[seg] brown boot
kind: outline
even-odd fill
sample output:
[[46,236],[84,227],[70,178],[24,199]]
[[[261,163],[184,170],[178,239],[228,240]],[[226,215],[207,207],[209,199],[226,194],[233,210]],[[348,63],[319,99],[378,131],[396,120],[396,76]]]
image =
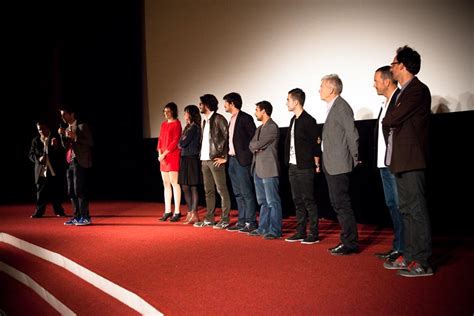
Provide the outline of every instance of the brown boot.
[[188,212],[185,220],[182,224],[189,224],[189,222],[192,216],[192,213],[190,212]]
[[199,222],[199,217],[197,211],[193,211],[189,213],[191,213],[191,216],[188,223],[191,224],[195,224],[193,223]]

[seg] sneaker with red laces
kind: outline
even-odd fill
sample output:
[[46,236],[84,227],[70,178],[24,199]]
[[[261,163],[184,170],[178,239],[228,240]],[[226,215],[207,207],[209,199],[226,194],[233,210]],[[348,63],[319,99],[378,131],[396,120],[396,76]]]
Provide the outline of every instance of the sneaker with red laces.
[[407,269],[398,271],[398,275],[406,277],[418,277],[431,276],[434,274],[432,268],[428,266],[424,266],[417,262],[414,261],[409,264]]
[[388,261],[384,262],[384,268],[391,270],[401,270],[406,269],[408,268],[408,264],[403,257],[402,255],[395,260],[393,261]]

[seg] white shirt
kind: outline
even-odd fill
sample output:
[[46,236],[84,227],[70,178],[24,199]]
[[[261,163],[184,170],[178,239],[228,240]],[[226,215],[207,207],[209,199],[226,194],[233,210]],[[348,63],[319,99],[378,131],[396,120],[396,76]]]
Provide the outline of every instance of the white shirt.
[[43,143],[44,147],[44,152],[46,156],[46,164],[44,168],[42,170],[40,176],[45,177],[47,176],[47,170],[49,169],[51,173],[52,176],[56,176],[55,172],[49,160],[48,151],[48,145],[50,142],[50,137],[51,135],[47,136],[49,137],[42,137],[40,138]]
[[[326,104],[327,106],[327,115],[328,115],[335,101],[339,96],[339,95],[337,96]],[[322,138],[321,143],[321,150],[322,152],[324,148],[323,147],[323,141],[324,141]]]
[[377,153],[377,167],[380,168],[386,168],[385,161],[386,149],[386,145],[383,134],[382,125],[382,121],[385,116],[392,97],[396,89],[395,89],[390,96],[384,103],[382,106],[382,110],[380,116],[378,127]]
[[210,126],[209,121],[212,116],[215,112],[213,111],[209,113],[209,114],[203,121],[203,125],[205,121],[206,122],[204,127],[203,130],[202,142],[201,147],[201,158],[200,158],[202,161],[207,160],[211,160],[210,157],[210,145],[209,141],[210,137]]
[[290,140],[289,163],[292,164],[297,165],[296,154],[295,149],[294,134],[294,130],[296,123],[296,117],[293,123],[292,128],[290,132]]
[[235,127],[236,120],[238,113],[237,111],[236,113],[232,115],[230,120],[229,127],[229,150],[228,154],[232,156],[234,156],[236,155],[235,150],[233,143],[233,138]]

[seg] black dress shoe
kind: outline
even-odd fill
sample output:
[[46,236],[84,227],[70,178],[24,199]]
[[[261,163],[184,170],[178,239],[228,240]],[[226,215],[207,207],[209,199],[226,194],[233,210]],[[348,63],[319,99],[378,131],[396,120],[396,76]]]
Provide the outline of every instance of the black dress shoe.
[[394,261],[403,255],[401,252],[397,251],[393,251],[386,259],[388,261]]
[[393,261],[395,260],[402,255],[402,253],[396,250],[391,249],[391,250],[385,253],[375,253],[375,255],[379,258],[384,260]]
[[68,216],[64,213],[58,213],[54,215],[57,217],[64,217]]
[[167,213],[165,212],[163,216],[158,220],[162,221],[166,221],[168,218],[172,217],[173,214],[171,212]]
[[337,248],[338,248],[344,244],[340,243],[334,247],[328,249],[329,253],[330,252],[336,249]]
[[330,254],[339,256],[348,255],[354,254],[358,252],[358,248],[349,248],[342,244],[339,245],[339,246],[331,250],[330,249]]
[[180,220],[178,219],[180,219],[182,215],[180,213],[177,213],[173,214],[173,215],[170,220],[170,222],[176,222]]
[[42,215],[37,214],[33,214],[29,217],[32,218],[42,218]]
[[374,255],[377,257],[381,259],[386,259],[396,250],[392,249],[388,250],[390,251],[385,252],[375,253]]

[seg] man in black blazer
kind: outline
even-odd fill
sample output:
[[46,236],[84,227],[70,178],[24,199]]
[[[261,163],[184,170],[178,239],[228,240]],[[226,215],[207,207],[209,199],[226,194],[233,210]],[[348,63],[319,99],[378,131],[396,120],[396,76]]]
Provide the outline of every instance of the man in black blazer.
[[64,210],[62,206],[63,190],[63,181],[65,165],[65,154],[63,148],[60,146],[58,138],[53,135],[47,125],[42,120],[36,124],[39,135],[33,139],[29,153],[29,159],[35,163],[35,179],[37,196],[36,201],[36,207],[35,212],[29,217],[34,218],[41,218],[44,214],[48,200],[52,203],[53,209],[56,216],[65,216]]
[[61,107],[60,112],[63,121],[68,124],[67,128],[60,127],[58,131],[61,138],[61,143],[66,151],[66,159],[68,164],[67,173],[68,193],[71,200],[74,212],[74,217],[63,224],[70,225],[82,226],[91,224],[91,219],[89,213],[89,202],[87,189],[86,185],[88,176],[88,171],[92,164],[91,152],[93,144],[92,134],[88,124],[76,121],[74,110],[68,107]]
[[416,77],[421,67],[421,58],[418,52],[407,46],[398,49],[391,65],[391,69],[394,79],[400,83],[401,90],[396,101],[394,109],[387,114],[382,122],[384,132],[388,137],[386,164],[396,176],[396,180],[405,232],[405,248],[403,256],[392,262],[383,263],[385,268],[399,270],[398,275],[410,277],[432,276],[433,271],[428,262],[432,252],[431,245],[431,235],[430,222],[425,195],[425,170],[427,165],[428,127],[431,104],[431,96],[429,88]]
[[[286,136],[284,150],[284,161],[289,167],[289,179],[291,187],[292,196],[296,211],[297,225],[296,233],[284,240],[288,242],[300,242],[304,244],[314,244],[319,242],[318,219],[318,211],[314,193],[314,183],[315,171],[319,171],[319,154],[317,148],[317,127],[316,120],[304,110],[305,94],[303,90],[296,88],[288,92],[287,102],[288,110],[294,113]],[[311,232],[307,235],[307,223],[309,218],[309,231]]]
[[386,115],[392,111],[395,106],[395,102],[400,91],[397,86],[398,82],[394,80],[389,66],[383,66],[376,70],[374,77],[374,86],[378,95],[383,95],[386,99],[379,112],[376,127],[374,132],[375,136],[376,152],[376,165],[379,171],[381,177],[385,200],[385,204],[387,205],[392,221],[394,233],[394,238],[391,249],[386,252],[380,253],[374,254],[382,259],[393,261],[402,255],[404,248],[404,241],[403,220],[401,212],[400,214],[398,193],[395,176],[385,164],[387,139],[384,136],[383,131],[382,120]]
[[229,148],[228,157],[229,161],[228,168],[228,173],[232,184],[232,188],[236,199],[238,210],[238,221],[236,225],[226,229],[229,231],[238,231],[244,233],[249,233],[257,228],[256,219],[256,212],[257,204],[253,186],[253,182],[250,170],[253,156],[249,148],[249,144],[255,133],[256,127],[252,116],[242,111],[242,98],[238,93],[232,92],[224,96],[224,110],[232,115],[229,124]]

